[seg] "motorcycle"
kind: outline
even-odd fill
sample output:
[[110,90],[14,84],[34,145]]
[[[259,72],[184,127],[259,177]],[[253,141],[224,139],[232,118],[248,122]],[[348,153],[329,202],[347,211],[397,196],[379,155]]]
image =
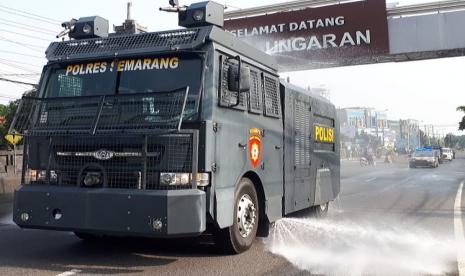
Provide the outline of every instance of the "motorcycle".
[[360,160],[360,165],[363,167],[372,165],[370,166],[376,166],[376,161],[372,157],[370,161],[369,159],[365,157],[361,157]]

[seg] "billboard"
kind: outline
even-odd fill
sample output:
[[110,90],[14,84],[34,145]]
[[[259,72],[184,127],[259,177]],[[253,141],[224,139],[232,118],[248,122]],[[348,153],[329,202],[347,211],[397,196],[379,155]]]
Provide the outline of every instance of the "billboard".
[[276,57],[282,71],[291,71],[353,64],[356,58],[358,64],[372,62],[374,58],[389,53],[389,43],[385,0],[366,0],[320,7],[312,7],[304,9],[249,17],[225,20],[225,29],[238,37],[271,55]]

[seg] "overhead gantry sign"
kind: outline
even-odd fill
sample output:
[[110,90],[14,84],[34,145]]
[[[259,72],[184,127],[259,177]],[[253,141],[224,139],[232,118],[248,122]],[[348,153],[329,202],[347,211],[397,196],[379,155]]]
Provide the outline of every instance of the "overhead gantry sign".
[[[437,4],[432,3],[386,9],[386,4],[384,0],[355,1],[307,0],[233,11],[226,14],[225,29],[278,59],[281,71],[289,71],[340,66],[395,61],[400,61],[462,55],[465,47],[465,38],[456,27],[465,24],[465,1],[453,1]],[[451,10],[455,12],[442,13]],[[402,16],[416,14],[416,16]]]

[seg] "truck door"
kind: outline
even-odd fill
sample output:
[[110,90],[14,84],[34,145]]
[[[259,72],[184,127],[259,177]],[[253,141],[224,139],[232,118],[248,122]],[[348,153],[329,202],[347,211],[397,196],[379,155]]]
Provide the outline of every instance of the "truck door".
[[294,163],[295,177],[294,182],[296,193],[295,202],[296,209],[298,210],[309,207],[314,196],[314,191],[311,179],[311,154],[312,150],[311,145],[311,128],[312,124],[311,111],[311,106],[309,98],[305,95],[297,95],[295,101],[295,112],[294,116],[295,126],[295,132],[294,147],[295,151],[294,156]]
[[294,92],[288,88],[281,87],[286,90],[285,97],[286,106],[285,117],[286,115],[285,130],[285,183],[284,187],[285,191],[285,214],[307,208],[313,204],[315,187],[311,170],[311,155],[313,148],[311,133],[313,122],[310,98],[306,95]]

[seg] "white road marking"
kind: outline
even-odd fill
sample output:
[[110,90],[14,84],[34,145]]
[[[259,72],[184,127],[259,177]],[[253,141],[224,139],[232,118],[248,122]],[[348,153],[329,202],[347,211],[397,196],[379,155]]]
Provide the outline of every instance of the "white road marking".
[[465,181],[462,181],[458,189],[455,201],[454,208],[454,226],[455,238],[457,246],[457,259],[459,275],[461,276],[465,276],[465,241],[464,226],[462,220],[462,207],[461,202],[463,186]]
[[365,181],[365,182],[369,182],[373,181],[377,179],[377,177],[372,177],[374,178],[370,178],[366,180]]
[[74,269],[72,269],[72,270],[61,273],[56,275],[57,276],[69,276],[77,274],[81,272],[82,272],[82,270]]

